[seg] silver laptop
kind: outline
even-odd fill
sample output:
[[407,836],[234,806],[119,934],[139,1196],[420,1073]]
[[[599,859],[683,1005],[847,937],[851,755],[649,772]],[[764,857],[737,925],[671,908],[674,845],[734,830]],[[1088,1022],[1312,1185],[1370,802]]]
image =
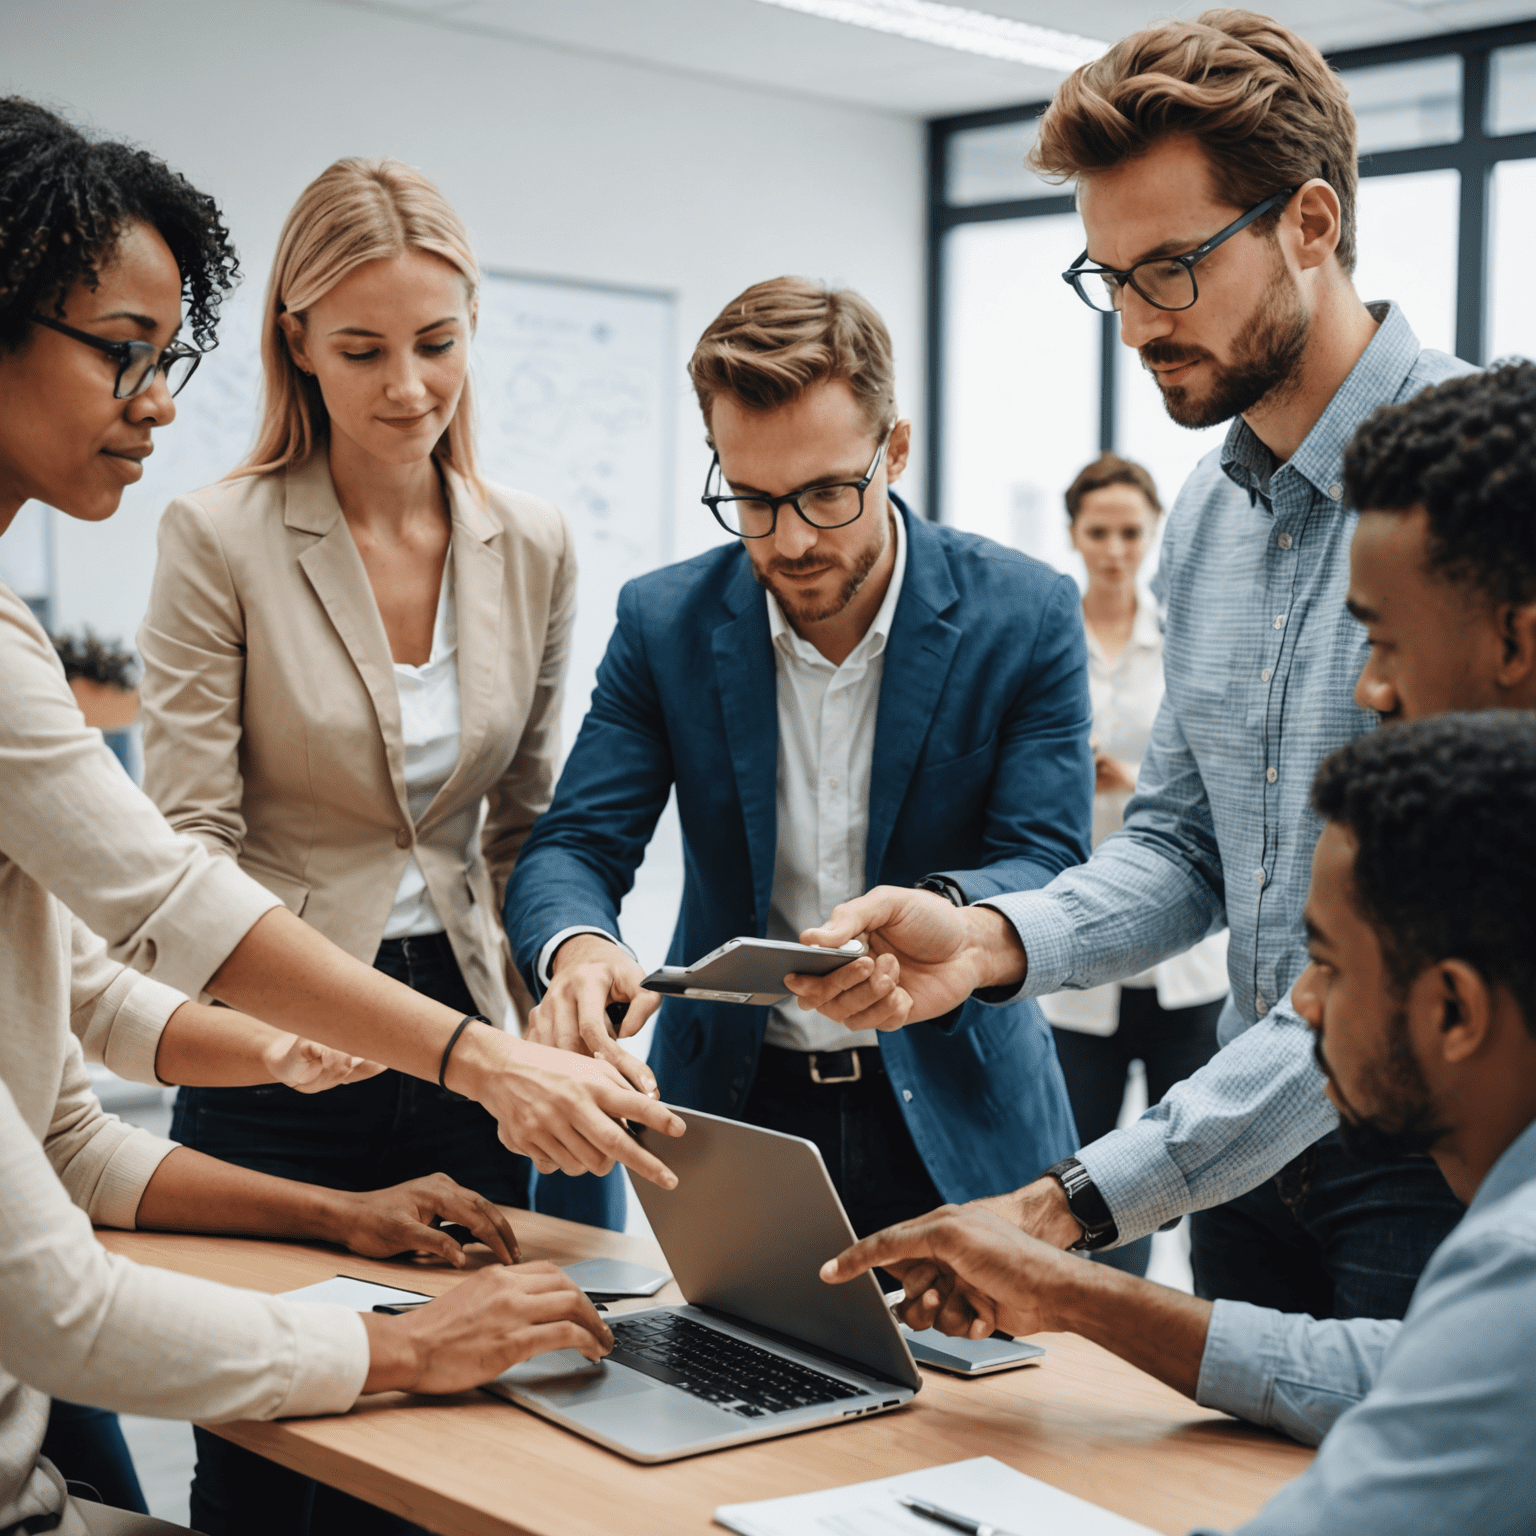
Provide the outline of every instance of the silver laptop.
[[689,1128],[678,1141],[641,1128],[638,1138],[678,1173],[678,1187],[670,1193],[637,1179],[635,1189],[686,1302],[613,1316],[614,1351],[595,1365],[575,1351],[555,1351],[516,1365],[487,1389],[638,1462],[661,1462],[893,1409],[909,1401],[922,1385],[918,1370],[872,1273],[839,1287],[820,1281],[819,1266],[855,1240],[817,1148],[809,1141],[674,1106]]

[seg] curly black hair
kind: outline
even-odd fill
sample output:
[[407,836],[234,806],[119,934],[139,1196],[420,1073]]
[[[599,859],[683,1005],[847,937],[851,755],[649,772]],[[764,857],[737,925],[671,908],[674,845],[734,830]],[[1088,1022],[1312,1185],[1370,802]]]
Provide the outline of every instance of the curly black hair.
[[1351,831],[1357,843],[1353,879],[1355,908],[1376,931],[1394,989],[1401,995],[1427,966],[1455,957],[1474,967],[1489,985],[1506,988],[1521,1008],[1526,1026],[1536,1036],[1536,748],[1536,712],[1494,710],[1472,714],[1449,714],[1406,724],[1385,726],[1332,753],[1319,768],[1312,790],[1313,808],[1324,818]]
[[1428,513],[1431,562],[1445,578],[1483,593],[1494,604],[1536,601],[1536,363],[1512,361],[1431,387],[1404,403],[1380,408],[1359,428],[1344,457],[1344,482],[1346,503],[1362,510],[1410,511],[1422,505]]
[[60,316],[67,291],[80,280],[95,288],[100,268],[128,224],[141,221],[156,229],[168,244],[181,272],[188,330],[199,349],[213,348],[220,303],[238,279],[238,261],[216,202],[148,152],[118,141],[94,140],[43,106],[20,97],[0,97],[0,350],[15,350],[27,335],[30,318],[48,304]]

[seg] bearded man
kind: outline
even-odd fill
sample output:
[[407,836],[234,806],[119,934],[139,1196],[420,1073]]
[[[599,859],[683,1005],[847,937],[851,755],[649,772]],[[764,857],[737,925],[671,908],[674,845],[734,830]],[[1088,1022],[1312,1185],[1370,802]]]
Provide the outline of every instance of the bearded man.
[[[506,899],[506,929],[538,1004],[529,1025],[534,1037],[610,1052],[609,1009],[627,1037],[662,1005],[651,1062],[665,1099],[813,1140],[859,1234],[941,1203],[1001,1193],[1072,1151],[1078,1140],[1049,1030],[1032,1000],[997,1009],[969,1002],[919,1029],[852,1032],[789,1001],[773,1008],[657,996],[640,988],[645,972],[619,940],[618,908],[674,785],[683,834],[687,883],[669,961],[687,965],[737,935],[789,939],[874,883],[926,884],[954,904],[1047,882],[1088,855],[1093,777],[1085,645],[1076,583],[1019,553],[916,517],[890,489],[908,463],[912,428],[898,413],[890,337],[878,314],[857,294],[785,277],[747,289],[706,329],[689,366],[715,460],[703,498],[731,542],[627,585],[590,709],[555,796],[521,853]],[[847,969],[867,978],[874,962],[862,958]]]
[[870,892],[806,939],[827,944],[864,932],[885,955],[867,982],[835,976],[795,984],[801,1000],[856,1029],[930,1018],[972,995],[1008,999],[1100,985],[1144,971],[1226,923],[1231,987],[1216,1057],[1134,1125],[1111,1133],[994,1206],[1024,1231],[1064,1247],[1107,1248],[1192,1213],[1197,1292],[1318,1317],[1401,1318],[1425,1263],[1461,1211],[1439,1171],[1424,1158],[1366,1167],[1345,1157],[1304,1025],[1287,996],[1307,962],[1303,909],[1319,822],[1307,794],[1321,760],[1377,721],[1352,695],[1370,643],[1346,603],[1356,513],[1345,490],[1344,449],[1374,410],[1469,369],[1454,358],[1422,348],[1395,303],[1364,303],[1354,288],[1357,130],[1344,87],[1315,48],[1270,18],[1226,9],[1136,32],[1069,77],[1042,118],[1034,158],[1037,170],[1075,182],[1087,247],[1064,275],[1085,303],[1119,313],[1122,337],[1156,378],[1171,417],[1192,428],[1233,420],[1224,445],[1201,462],[1179,494],[1165,531],[1157,589],[1166,606],[1165,696],[1121,831],[1045,890],[1009,895],[959,915],[910,892]]

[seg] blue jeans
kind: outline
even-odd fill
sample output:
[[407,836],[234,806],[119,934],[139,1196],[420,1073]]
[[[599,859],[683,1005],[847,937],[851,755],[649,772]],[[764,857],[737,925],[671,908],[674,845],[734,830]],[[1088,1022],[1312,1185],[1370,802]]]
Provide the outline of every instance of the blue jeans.
[[[307,1096],[281,1085],[239,1088],[181,1088],[170,1133],[173,1139],[234,1164],[279,1176],[351,1191],[380,1188],[439,1171],[501,1205],[528,1207],[531,1163],[501,1146],[493,1117],[477,1104],[456,1098],[432,1084],[390,1070],[372,1079]],[[209,1536],[381,1536],[418,1532],[414,1524],[281,1468],[202,1429],[194,1429],[198,1455],[191,1500],[192,1526]],[[375,967],[461,1013],[477,1012],[444,934],[384,942]]]
[[115,1412],[53,1399],[41,1453],[53,1463],[75,1494],[113,1507],[147,1515],[148,1511],[130,1452]]
[[1206,1299],[1230,1299],[1320,1318],[1402,1318],[1427,1260],[1465,1212],[1431,1159],[1409,1158],[1378,1165],[1350,1159],[1335,1132],[1320,1140],[1274,1178],[1237,1199],[1192,1216],[1192,1258],[1196,1294]]

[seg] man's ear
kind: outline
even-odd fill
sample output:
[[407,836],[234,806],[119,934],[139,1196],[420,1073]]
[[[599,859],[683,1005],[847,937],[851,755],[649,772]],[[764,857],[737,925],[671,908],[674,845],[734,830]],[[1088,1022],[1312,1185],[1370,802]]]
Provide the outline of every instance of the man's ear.
[[907,467],[911,451],[911,422],[905,418],[899,418],[892,427],[885,462],[887,485],[895,485]]
[[1420,980],[1429,983],[1428,994],[1423,1000],[1433,1011],[1435,1040],[1428,1048],[1447,1065],[1464,1062],[1479,1052],[1488,1038],[1492,1016],[1492,1001],[1486,981],[1474,967],[1461,960],[1446,960],[1431,968]]
[[282,331],[292,358],[301,371],[313,375],[315,370],[307,354],[307,340],[304,324],[298,316],[286,311],[278,316],[278,324]]
[[1531,691],[1536,688],[1536,603],[1506,605],[1500,608],[1498,617],[1502,648],[1502,655],[1497,677],[1500,687],[1511,690]]
[[1282,221],[1282,227],[1289,217],[1299,221],[1300,242],[1296,249],[1297,260],[1304,270],[1321,266],[1335,253],[1341,234],[1341,206],[1337,192],[1327,181],[1315,178],[1305,183],[1293,199]]

